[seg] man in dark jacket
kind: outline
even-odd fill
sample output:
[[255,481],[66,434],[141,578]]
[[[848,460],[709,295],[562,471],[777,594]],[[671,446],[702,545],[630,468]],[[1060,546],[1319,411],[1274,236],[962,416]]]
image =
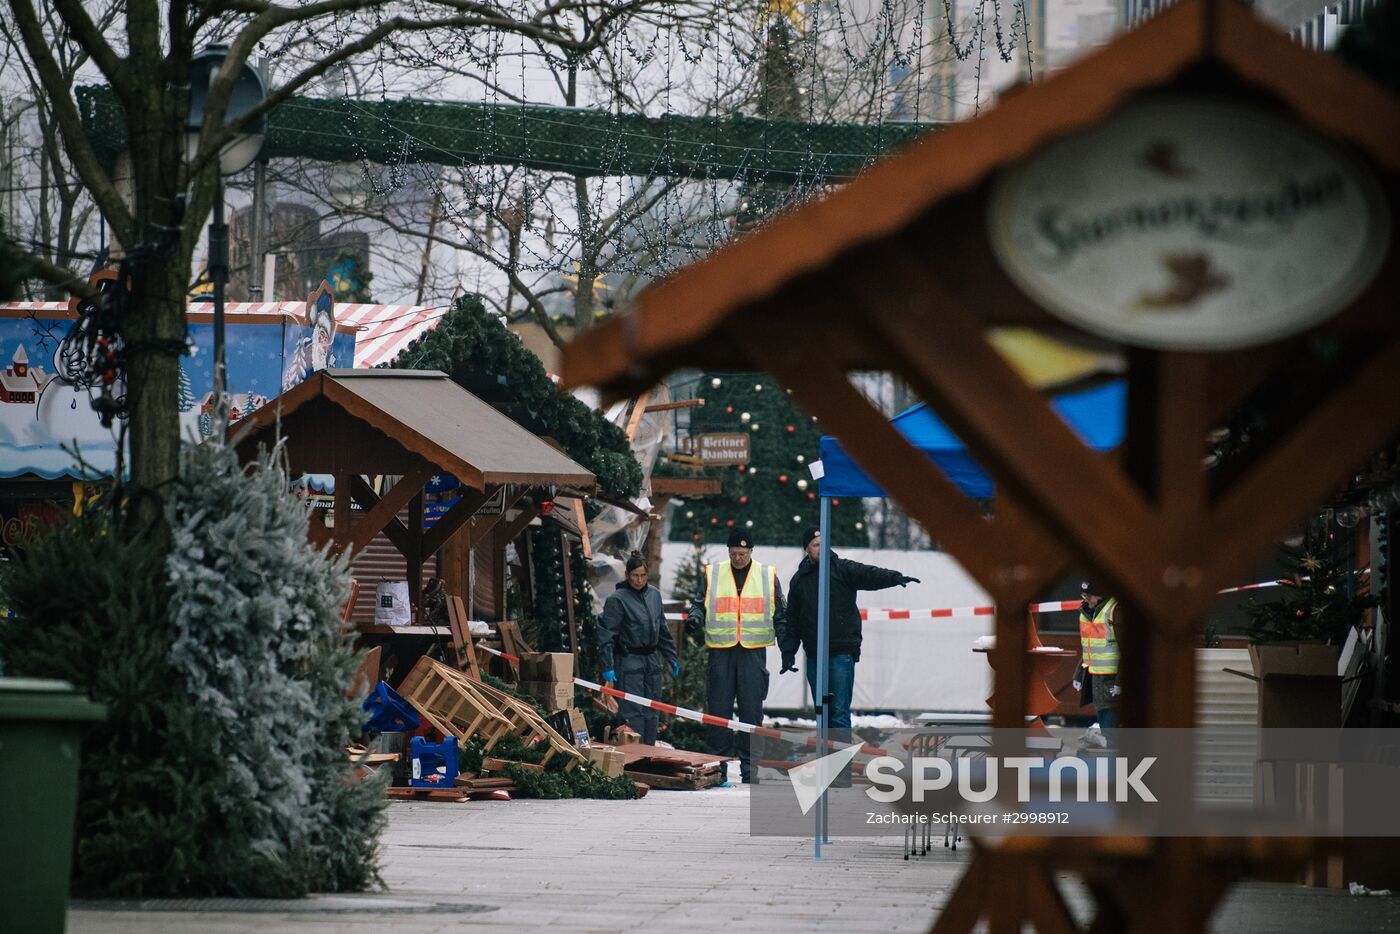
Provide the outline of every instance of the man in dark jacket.
[[[833,696],[828,721],[836,740],[849,739],[851,702],[853,691],[855,664],[859,661],[862,638],[861,618],[856,603],[856,592],[863,590],[878,590],[920,581],[899,572],[840,558],[832,550],[829,601],[829,658],[827,690]],[[782,654],[782,672],[796,669],[796,653],[799,642],[807,657],[807,677],[815,698],[816,688],[818,585],[821,538],[818,528],[809,528],[804,535],[805,555],[790,582],[787,609],[788,624],[780,647]]]
[[[604,682],[613,682],[619,690],[658,700],[662,697],[662,658],[675,677],[680,672],[677,650],[665,620],[660,592],[648,583],[648,568],[642,555],[634,552],[626,564],[626,578],[607,599],[597,629],[599,662]],[[654,744],[657,738],[658,711],[626,701],[620,701],[620,712],[628,726],[639,734],[643,743]]]

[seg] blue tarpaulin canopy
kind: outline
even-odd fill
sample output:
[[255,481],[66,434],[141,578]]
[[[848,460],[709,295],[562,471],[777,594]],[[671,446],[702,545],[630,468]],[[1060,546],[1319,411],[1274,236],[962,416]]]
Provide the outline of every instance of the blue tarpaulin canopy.
[[[925,404],[921,403],[895,416],[891,422],[916,448],[922,451],[969,497],[980,499],[992,498],[994,490],[992,480],[975,462],[961,441]],[[1125,422],[1126,387],[1121,379],[1090,389],[1052,397],[1051,406],[1088,446],[1096,450],[1109,450],[1119,445],[1123,439]],[[820,485],[822,497],[884,497],[884,491],[857,466],[833,436],[823,436],[820,441],[820,455],[824,472]]]
[[[815,687],[819,747],[826,750],[830,735],[829,685],[830,641],[830,508],[833,497],[883,497],[886,493],[849,458],[836,439],[827,435],[819,440],[823,475],[820,481],[820,519],[821,539],[818,578],[818,630]],[[991,478],[979,467],[953,432],[923,403],[898,414],[891,423],[917,449],[924,452],[947,477],[968,497],[990,499],[995,491]],[[1121,379],[1092,389],[1056,395],[1050,405],[1090,448],[1103,451],[1116,447],[1124,439],[1126,415],[1126,385]],[[820,859],[822,842],[828,842],[826,794],[823,790],[815,815],[815,856]]]

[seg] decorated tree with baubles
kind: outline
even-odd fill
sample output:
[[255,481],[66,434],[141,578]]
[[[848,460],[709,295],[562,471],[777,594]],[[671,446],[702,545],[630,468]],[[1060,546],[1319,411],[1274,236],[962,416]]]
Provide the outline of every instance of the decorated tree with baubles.
[[1308,530],[1301,544],[1281,548],[1280,559],[1286,572],[1274,599],[1265,601],[1252,597],[1243,610],[1250,619],[1249,635],[1258,642],[1289,641],[1320,641],[1339,646],[1345,642],[1350,629],[1360,624],[1365,610],[1378,602],[1368,592],[1365,578],[1353,576],[1348,567],[1346,547],[1351,539],[1320,522]]
[[[810,477],[810,465],[819,455],[820,426],[796,407],[788,393],[772,377],[761,373],[707,373],[702,377],[697,392],[707,403],[691,413],[691,434],[743,433],[749,436],[750,460],[745,465],[705,468],[702,475],[718,477],[722,483],[722,493],[682,503],[672,517],[671,540],[723,543],[735,527],[752,532],[756,545],[799,545],[803,528],[817,524],[819,512],[818,483]],[[865,547],[868,543],[863,503],[857,499],[832,499],[832,537],[835,547]]]

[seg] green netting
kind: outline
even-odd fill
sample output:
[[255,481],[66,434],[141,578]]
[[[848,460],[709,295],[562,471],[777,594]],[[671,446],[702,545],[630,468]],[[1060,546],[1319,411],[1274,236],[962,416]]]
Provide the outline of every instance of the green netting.
[[[301,158],[328,162],[367,161],[383,164],[512,165],[584,176],[627,176],[764,181],[805,187],[848,178],[884,154],[903,146],[938,126],[929,123],[821,124],[770,121],[744,116],[722,118],[669,115],[655,118],[582,109],[479,103],[435,103],[413,100],[371,102],[293,97],[270,115],[263,155],[269,158]],[[110,163],[126,144],[126,127],[114,94],[106,86],[88,86],[76,90],[84,125],[100,156]]]

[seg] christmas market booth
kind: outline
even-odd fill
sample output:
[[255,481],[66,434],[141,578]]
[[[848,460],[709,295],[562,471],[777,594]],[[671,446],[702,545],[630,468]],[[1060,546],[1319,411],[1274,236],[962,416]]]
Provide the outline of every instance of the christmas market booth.
[[[330,508],[314,510],[309,529],[311,540],[350,555],[359,593],[349,618],[366,634],[447,638],[447,627],[430,626],[422,607],[427,579],[438,577],[444,594],[462,598],[466,617],[498,620],[506,617],[505,555],[508,547],[531,523],[552,522],[578,538],[582,499],[595,491],[594,475],[438,371],[333,369],[319,372],[229,430],[243,459],[251,458],[259,446],[283,439],[290,473],[309,477],[307,488]],[[396,626],[376,626],[376,591],[386,581],[406,582],[408,607]]]
[[[1393,227],[1400,182],[1400,100],[1334,58],[1302,48],[1234,0],[1184,0],[1061,72],[1005,95],[995,108],[924,138],[829,195],[813,200],[638,294],[629,312],[576,340],[564,353],[565,384],[598,386],[614,398],[639,391],[680,366],[766,369],[832,434],[863,471],[925,527],[1004,608],[1025,608],[1071,568],[1085,569],[1119,597],[1123,727],[1190,728],[1199,722],[1195,646],[1217,590],[1240,582],[1268,551],[1349,482],[1400,426],[1400,322],[1392,307],[1400,277]],[[1078,873],[1093,893],[1096,930],[1202,931],[1231,883],[1244,876],[1290,879],[1338,841],[1327,836],[1179,836],[1160,834],[974,838],[967,870],[933,926],[937,932],[968,931],[985,919],[992,931],[1079,929],[1054,880],[1057,872]],[[1126,352],[1126,435],[1112,456],[1088,446],[987,341],[988,331],[1015,325]],[[988,515],[866,400],[849,376],[861,370],[894,370],[930,406],[998,485],[994,514]],[[1020,727],[1031,681],[1026,611],[996,614],[994,725]],[[1190,796],[1193,757],[1173,758],[1162,787],[1169,800]]]

